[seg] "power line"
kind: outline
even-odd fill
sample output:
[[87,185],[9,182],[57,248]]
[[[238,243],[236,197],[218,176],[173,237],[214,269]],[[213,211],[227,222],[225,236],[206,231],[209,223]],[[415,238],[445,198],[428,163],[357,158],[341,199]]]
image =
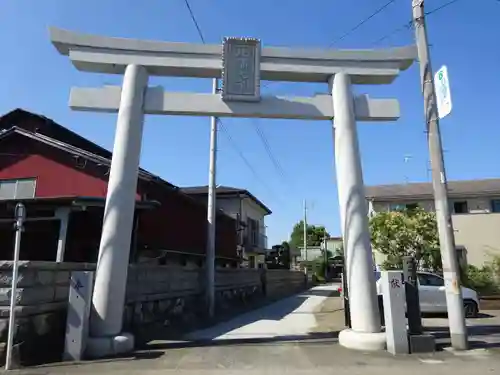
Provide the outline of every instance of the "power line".
[[[227,129],[219,118],[217,118],[220,130],[225,134],[231,145],[236,152],[257,180],[273,195],[278,198],[269,187],[265,182],[258,174],[251,164],[240,149],[238,147],[236,143]],[[204,36],[202,31],[198,23],[193,10],[190,5],[189,0],[184,0],[187,8],[190,14],[192,20],[198,32],[200,38],[203,44],[206,44]],[[281,198],[277,200],[281,203]],[[263,87],[267,87],[267,85],[262,85]]]
[[230,144],[235,150],[238,154],[244,163],[257,179],[261,179],[260,178],[255,170],[251,164],[239,148],[238,148],[236,143],[231,135],[228,131],[227,129],[220,119],[218,121],[220,129],[226,136]]
[[[372,45],[376,45],[396,34],[402,31],[411,29],[413,25],[413,21],[411,20],[399,27],[395,29],[389,33],[378,39],[373,42]],[[446,3],[443,4],[432,10],[425,13],[426,16],[429,16],[438,12],[459,1],[461,0],[451,0]]]
[[385,40],[398,33],[405,30],[410,30],[412,27],[412,21],[409,21],[396,29],[387,34],[371,43],[372,45],[376,45],[379,44]]
[[[189,0],[184,0],[186,6],[189,12],[191,18],[197,30],[199,37],[203,44],[207,44],[205,39],[202,31],[201,28],[198,23],[193,10],[189,2]],[[263,82],[265,83],[261,83],[261,88],[267,88],[270,84],[275,82]]]
[[203,44],[205,44],[205,39],[192,9],[190,5],[189,0],[185,0],[185,3],[188,10],[190,14],[192,20],[198,32],[200,38]]
[[430,15],[439,11],[461,0],[450,0],[450,1],[432,10],[425,13],[426,16]]
[[370,20],[377,15],[383,11],[389,6],[397,0],[390,0],[382,6],[376,10],[369,16],[361,21],[348,31],[332,42],[330,43],[330,47],[335,44],[344,39]]
[[243,162],[259,182],[281,203],[283,202],[281,200],[268,185],[260,176],[252,165],[245,156],[238,146],[229,132],[227,128],[219,118],[218,120],[219,127],[223,134],[224,133],[230,144],[235,151],[239,156]]
[[252,124],[253,122],[254,128],[262,143],[266,152],[279,176],[285,181],[283,182],[289,183],[289,181],[284,170],[281,165],[279,161],[275,156],[264,133],[257,120],[253,119]]

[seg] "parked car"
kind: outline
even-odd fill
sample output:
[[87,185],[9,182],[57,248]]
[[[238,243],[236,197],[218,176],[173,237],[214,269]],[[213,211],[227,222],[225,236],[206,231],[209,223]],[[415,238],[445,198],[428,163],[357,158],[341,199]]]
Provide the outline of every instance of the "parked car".
[[[446,313],[447,309],[444,280],[441,276],[428,272],[418,272],[418,287],[421,313]],[[471,289],[462,286],[462,292],[464,304],[464,309],[466,317],[471,318],[477,317],[479,312],[479,300],[477,292]],[[377,283],[377,291],[378,295],[382,295],[382,286],[380,282],[380,273],[376,271]]]

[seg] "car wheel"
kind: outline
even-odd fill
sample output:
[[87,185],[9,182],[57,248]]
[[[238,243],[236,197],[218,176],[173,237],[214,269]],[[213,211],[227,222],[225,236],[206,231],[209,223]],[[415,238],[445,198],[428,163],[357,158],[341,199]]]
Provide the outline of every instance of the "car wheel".
[[464,307],[465,317],[468,318],[475,318],[478,316],[479,310],[477,305],[475,301],[466,300],[465,302],[464,300]]

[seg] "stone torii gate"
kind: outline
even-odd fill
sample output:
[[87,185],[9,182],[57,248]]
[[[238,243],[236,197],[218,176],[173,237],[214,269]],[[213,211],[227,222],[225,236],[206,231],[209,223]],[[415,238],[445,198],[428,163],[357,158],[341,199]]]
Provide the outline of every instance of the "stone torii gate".
[[[83,71],[124,75],[122,87],[71,88],[70,105],[72,109],[106,112],[118,112],[118,116],[99,253],[87,354],[94,356],[102,356],[130,350],[133,346],[133,336],[122,332],[122,322],[133,215],[143,128],[144,114],[301,119],[306,120],[334,120],[335,156],[339,204],[348,278],[352,329],[341,331],[338,341],[346,347],[365,350],[380,350],[385,348],[385,335],[381,332],[363,181],[356,125],[356,121],[393,121],[399,118],[399,105],[396,99],[373,99],[365,95],[354,97],[351,90],[352,84],[389,84],[404,70],[410,66],[416,57],[416,49],[412,47],[381,50],[324,50],[263,47],[257,39],[226,38],[222,46],[138,40],[85,35],[54,28],[50,32],[52,42],[60,53],[67,56],[76,68]],[[148,87],[149,75],[209,78],[223,78],[222,94],[164,92],[162,87]],[[260,96],[260,79],[272,81],[315,82],[328,83],[331,95],[317,95],[309,97]]]

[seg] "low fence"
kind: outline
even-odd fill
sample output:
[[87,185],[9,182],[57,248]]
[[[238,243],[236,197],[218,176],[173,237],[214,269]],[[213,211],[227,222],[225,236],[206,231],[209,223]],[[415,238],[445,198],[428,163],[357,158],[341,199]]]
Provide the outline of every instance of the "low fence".
[[[63,350],[70,277],[71,271],[84,270],[91,271],[95,270],[95,264],[39,262],[23,261],[19,263],[19,274],[17,294],[15,345],[14,352],[16,363],[39,363],[54,360],[60,360]],[[203,291],[204,285],[204,269],[190,269],[177,266],[142,265],[130,265],[128,275],[126,297],[126,305],[124,311],[124,328],[136,334],[138,342],[151,338],[151,332],[158,332],[158,325],[165,328],[164,332],[177,332],[198,326],[206,322]],[[239,311],[239,307],[249,306],[293,294],[307,287],[305,275],[299,271],[217,268],[215,278],[216,292],[216,315],[230,314]],[[1,261],[0,266],[0,360],[5,361],[5,344],[7,339],[9,310],[12,276],[12,261]]]

